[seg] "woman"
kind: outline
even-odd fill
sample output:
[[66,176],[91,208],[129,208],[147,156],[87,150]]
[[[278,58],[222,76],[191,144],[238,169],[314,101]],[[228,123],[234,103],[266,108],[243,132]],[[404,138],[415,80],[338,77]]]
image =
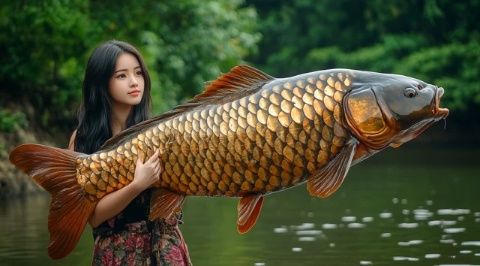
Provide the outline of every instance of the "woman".
[[[178,228],[180,220],[180,215],[167,221],[162,219],[150,222],[148,216],[151,191],[149,187],[160,178],[161,168],[158,152],[144,162],[137,160],[134,179],[128,186],[107,195],[99,201],[89,221],[92,227],[95,240],[93,259],[93,265],[191,265],[186,245]],[[83,100],[78,117],[79,123],[70,140],[69,148],[79,152],[90,154],[98,150],[105,141],[125,129],[148,118],[150,102],[150,77],[140,53],[130,44],[119,41],[109,41],[96,48],[87,63],[83,85]]]

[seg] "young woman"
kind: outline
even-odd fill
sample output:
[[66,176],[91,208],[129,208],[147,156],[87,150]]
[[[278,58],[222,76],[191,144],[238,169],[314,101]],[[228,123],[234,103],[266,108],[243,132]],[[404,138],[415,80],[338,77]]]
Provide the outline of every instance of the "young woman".
[[[128,186],[107,195],[99,201],[89,222],[93,229],[95,244],[92,264],[97,265],[191,265],[187,248],[178,226],[181,221],[181,214],[169,220],[160,219],[152,222],[148,221],[148,215],[151,191],[149,187],[160,178],[161,166],[158,152],[144,162],[137,160],[134,179]],[[70,140],[69,149],[89,154],[98,150],[105,141],[125,129],[148,118],[150,103],[150,77],[140,53],[130,44],[119,41],[109,41],[96,48],[87,63],[83,85],[83,100],[78,117],[79,123]]]

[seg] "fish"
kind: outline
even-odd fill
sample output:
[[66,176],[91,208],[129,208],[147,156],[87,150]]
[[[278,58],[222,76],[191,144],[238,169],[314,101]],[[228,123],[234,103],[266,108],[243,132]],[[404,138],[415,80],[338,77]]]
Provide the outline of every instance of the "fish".
[[444,89],[407,76],[346,69],[333,69],[317,71],[284,78],[275,78],[249,65],[239,65],[205,85],[203,93],[163,114],[129,128],[105,142],[97,153],[83,154],[68,150],[36,144],[22,144],[12,151],[9,158],[14,165],[30,176],[52,196],[48,221],[50,237],[48,253],[51,258],[58,259],[68,255],[76,245],[98,201],[106,195],[127,185],[133,180],[137,158],[144,160],[157,151],[164,168],[152,194],[149,219],[167,218],[181,208],[186,196],[219,196],[240,198],[237,207],[237,231],[245,234],[254,226],[259,216],[266,195],[306,183],[309,194],[323,199],[336,192],[344,181],[350,167],[388,147],[397,147],[415,138],[434,123],[447,117],[450,110],[439,106]]

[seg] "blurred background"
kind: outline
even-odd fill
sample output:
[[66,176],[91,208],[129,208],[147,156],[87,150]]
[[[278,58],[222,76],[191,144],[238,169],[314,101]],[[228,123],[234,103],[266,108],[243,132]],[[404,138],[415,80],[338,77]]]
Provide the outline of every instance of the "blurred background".
[[[235,200],[195,198],[186,201],[184,231],[191,250],[193,262],[198,265],[320,265],[399,264],[468,263],[480,261],[480,210],[475,203],[480,199],[475,188],[479,188],[480,117],[480,33],[478,25],[480,1],[416,0],[394,1],[368,0],[353,1],[339,0],[262,0],[103,1],[58,0],[27,1],[2,1],[0,8],[0,223],[0,260],[8,265],[53,264],[46,256],[48,197],[9,164],[8,153],[16,144],[33,142],[65,147],[76,124],[76,112],[80,102],[82,80],[88,56],[99,43],[112,39],[124,40],[139,48],[147,63],[152,79],[153,115],[157,115],[191,98],[202,91],[204,84],[238,64],[249,64],[279,78],[329,68],[348,68],[408,75],[445,88],[442,105],[451,109],[447,121],[438,123],[419,138],[395,150],[389,149],[354,167],[339,192],[327,200],[314,199],[307,195],[304,186],[268,197],[256,230],[244,237],[235,233]],[[78,265],[90,264],[92,237],[87,232],[77,250],[63,262]]]

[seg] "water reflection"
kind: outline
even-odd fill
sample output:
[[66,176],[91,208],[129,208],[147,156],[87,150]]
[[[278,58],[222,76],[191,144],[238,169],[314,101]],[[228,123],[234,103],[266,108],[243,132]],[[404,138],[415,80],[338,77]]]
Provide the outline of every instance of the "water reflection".
[[[480,240],[479,222],[480,218],[479,208],[476,203],[480,197],[476,191],[480,181],[477,177],[480,168],[467,161],[435,164],[428,165],[394,161],[385,162],[380,159],[370,164],[359,165],[351,170],[349,178],[339,192],[329,199],[321,200],[308,196],[303,186],[267,197],[263,212],[256,227],[253,231],[244,236],[237,235],[234,231],[235,214],[234,203],[223,204],[226,200],[220,199],[190,201],[187,209],[192,220],[187,220],[187,224],[199,218],[195,214],[196,210],[203,210],[212,201],[218,201],[221,207],[216,210],[217,214],[227,215],[229,220],[224,219],[222,225],[230,228],[222,232],[222,238],[215,238],[221,243],[209,257],[204,249],[194,249],[196,239],[191,239],[194,227],[187,225],[184,230],[191,247],[192,258],[203,265],[225,265],[220,262],[228,261],[230,265],[254,265],[258,263],[265,265],[392,265],[471,264],[479,261],[480,247],[470,243]],[[415,155],[408,158],[424,157],[416,151]],[[214,236],[218,231],[214,228],[210,228]],[[229,239],[229,246],[224,246],[225,239]],[[468,246],[460,246],[464,242],[468,242]],[[404,164],[409,166],[407,171]]]
[[8,201],[7,204],[0,205],[0,216],[2,217],[0,221],[1,234],[0,243],[0,257],[1,265],[87,265],[91,264],[92,237],[89,229],[85,230],[84,234],[81,239],[78,247],[73,251],[71,256],[58,261],[52,261],[47,254],[47,250],[49,237],[47,229],[49,198],[46,194],[40,193],[28,197]]
[[[267,196],[257,226],[246,235],[238,235],[235,225],[237,199],[188,197],[185,207],[185,223],[182,227],[193,261],[197,265],[401,265],[478,264],[480,260],[480,213],[478,188],[480,184],[478,176],[480,168],[467,160],[455,161],[435,161],[430,153],[429,158],[436,162],[429,165],[412,161],[407,158],[428,158],[416,151],[410,155],[408,149],[405,161],[389,160],[389,155],[375,158],[352,168],[346,181],[337,193],[325,200],[310,197],[303,186]],[[55,262],[48,258],[46,250],[48,243],[47,221],[49,198],[43,194],[24,199],[12,200],[0,206],[1,221],[0,258],[2,265],[90,265],[92,242],[90,229],[86,230],[77,248],[66,259]],[[464,153],[456,151],[457,158],[471,158],[471,151]]]

